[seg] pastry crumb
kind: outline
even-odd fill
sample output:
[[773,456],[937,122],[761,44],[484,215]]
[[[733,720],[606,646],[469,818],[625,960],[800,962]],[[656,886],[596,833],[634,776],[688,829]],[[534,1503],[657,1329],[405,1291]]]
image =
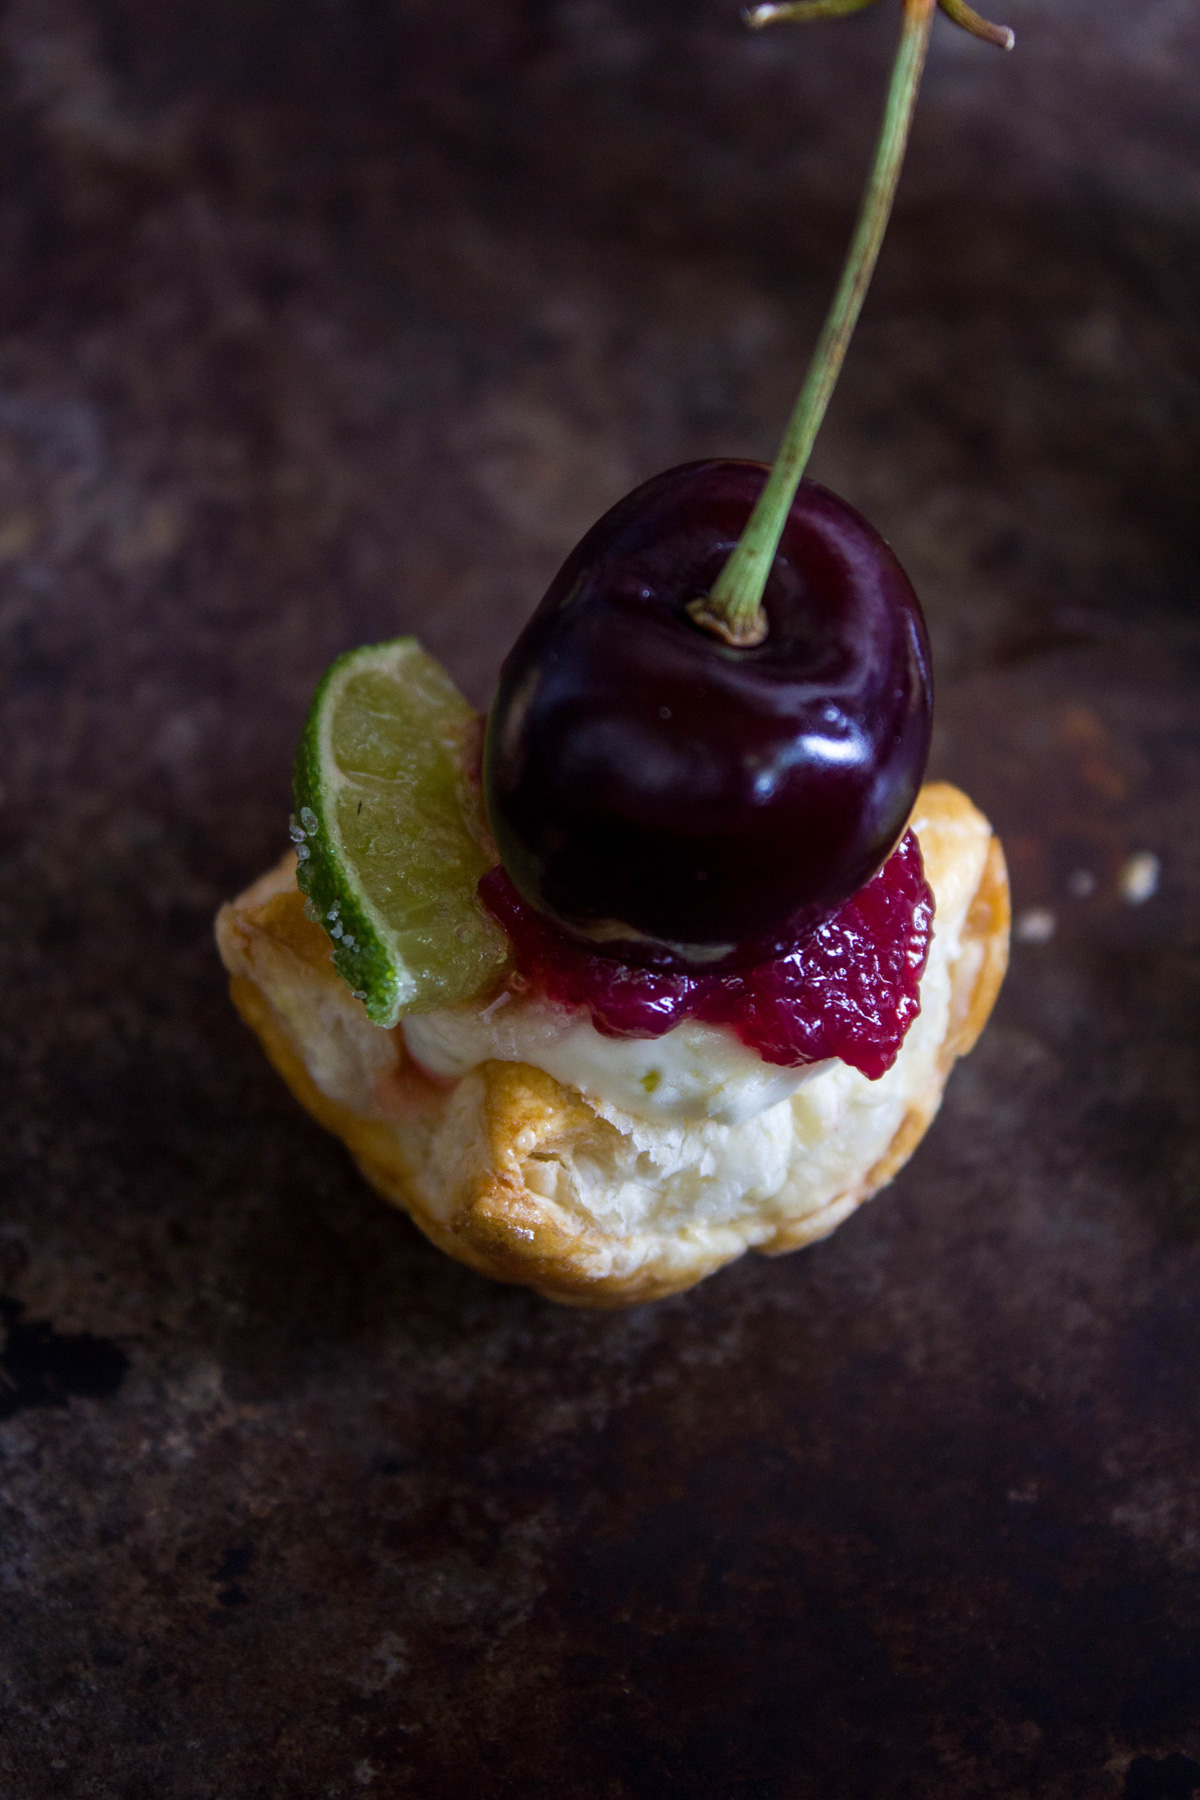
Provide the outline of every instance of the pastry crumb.
[[1014,934],[1019,942],[1031,944],[1045,944],[1053,938],[1057,927],[1056,915],[1047,908],[1036,907],[1026,909],[1019,914],[1015,923]]
[[1122,897],[1127,904],[1140,905],[1152,897],[1158,889],[1161,871],[1160,859],[1151,852],[1143,851],[1131,855],[1122,867],[1119,878],[1119,886]]

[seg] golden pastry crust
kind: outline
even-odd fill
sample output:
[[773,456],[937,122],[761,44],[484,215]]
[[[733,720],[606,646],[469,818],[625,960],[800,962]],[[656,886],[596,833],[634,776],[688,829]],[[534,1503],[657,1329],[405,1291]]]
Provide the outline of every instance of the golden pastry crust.
[[[682,1290],[750,1248],[776,1255],[823,1237],[897,1173],[936,1115],[950,1068],[974,1044],[992,1008],[1008,962],[1009,896],[1003,853],[986,820],[959,789],[937,782],[923,788],[913,818],[938,911],[921,1012],[890,1074],[874,1085],[841,1065],[765,1115],[739,1126],[662,1127],[596,1110],[582,1096],[529,1064],[489,1061],[451,1085],[428,1077],[408,1054],[402,1033],[374,1027],[332,967],[330,939],[305,914],[292,854],[222,910],[215,926],[235,1005],[302,1106],[346,1144],[372,1186],[407,1211],[431,1241],[477,1271],[582,1307],[621,1307]],[[746,1157],[746,1191],[727,1176]],[[708,1177],[714,1164],[727,1172],[722,1185]]]

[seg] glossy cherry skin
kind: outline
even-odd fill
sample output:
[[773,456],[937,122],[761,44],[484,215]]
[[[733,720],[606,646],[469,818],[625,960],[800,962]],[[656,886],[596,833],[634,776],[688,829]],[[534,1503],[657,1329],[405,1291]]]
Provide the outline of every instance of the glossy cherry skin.
[[503,666],[488,725],[484,766],[487,812],[505,868],[523,898],[570,933],[626,961],[681,967],[737,966],[781,954],[874,876],[901,836],[923,778],[931,730],[930,650],[919,603],[899,562],[879,534],[850,506],[813,482],[800,484],[763,598],[769,633],[757,648],[735,649],[690,621],[686,605],[709,591],[739,538],[768,471],[757,463],[722,460],[682,465],[641,486],[604,515],[569,556]]

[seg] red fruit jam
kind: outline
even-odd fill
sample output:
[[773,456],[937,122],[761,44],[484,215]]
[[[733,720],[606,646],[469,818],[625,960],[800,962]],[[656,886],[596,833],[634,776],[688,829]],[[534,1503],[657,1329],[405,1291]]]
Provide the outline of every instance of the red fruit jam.
[[920,1007],[919,983],[928,956],[934,907],[915,835],[909,830],[879,873],[787,954],[773,960],[719,974],[680,973],[632,966],[593,952],[565,936],[521,899],[501,866],[490,871],[479,883],[480,897],[511,938],[518,970],[534,989],[562,1006],[588,1010],[597,1030],[610,1037],[659,1037],[687,1018],[729,1027],[767,1062],[790,1067],[835,1056],[875,1080],[890,1068]]

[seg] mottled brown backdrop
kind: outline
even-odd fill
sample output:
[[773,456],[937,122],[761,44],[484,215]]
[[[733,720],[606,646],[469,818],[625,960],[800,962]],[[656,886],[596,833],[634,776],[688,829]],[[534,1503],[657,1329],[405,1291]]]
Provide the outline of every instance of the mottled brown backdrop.
[[[1021,42],[1007,58],[941,24],[895,227],[814,467],[886,530],[926,598],[939,661],[938,771],[964,781],[1006,834],[1024,933],[994,1022],[911,1168],[826,1245],[777,1263],[748,1259],[691,1295],[619,1316],[584,1316],[482,1281],[437,1256],[292,1103],[227,1005],[210,916],[285,845],[290,749],[322,665],[350,643],[415,629],[483,704],[506,644],[578,532],[637,478],[701,453],[771,453],[835,272],[874,126],[896,11],[751,38],[724,0],[13,0],[5,8],[0,246],[0,771],[3,1215],[0,1224],[0,1792],[5,1800],[660,1800],[1186,1800],[1200,1784],[1200,950],[1200,630],[1197,625],[1200,26],[1192,0],[1007,0]],[[1120,871],[1140,851],[1161,859],[1159,892],[1128,904]]]

